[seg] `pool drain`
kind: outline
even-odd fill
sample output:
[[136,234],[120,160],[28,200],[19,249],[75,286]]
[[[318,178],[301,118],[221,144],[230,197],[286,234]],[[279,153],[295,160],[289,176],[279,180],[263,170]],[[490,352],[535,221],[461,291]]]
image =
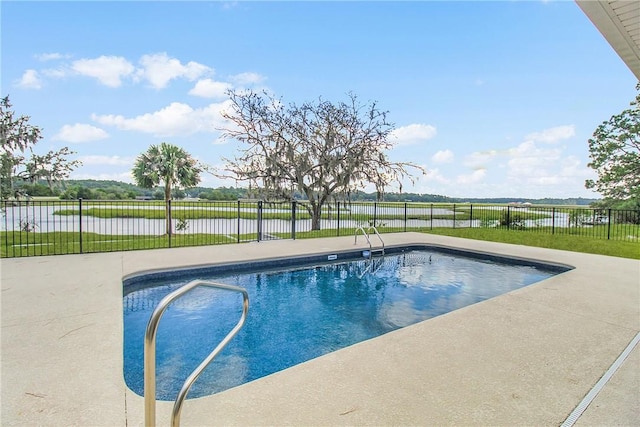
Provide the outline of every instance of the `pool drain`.
[[601,378],[578,405],[561,425],[561,427],[571,427],[578,419],[606,384],[611,378],[640,340],[640,332],[639,332],[615,361]]

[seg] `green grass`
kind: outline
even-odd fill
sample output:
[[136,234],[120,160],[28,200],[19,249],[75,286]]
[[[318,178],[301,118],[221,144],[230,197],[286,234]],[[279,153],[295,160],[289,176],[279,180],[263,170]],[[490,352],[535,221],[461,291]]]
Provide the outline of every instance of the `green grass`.
[[[587,228],[559,229],[553,235],[550,229],[534,228],[523,230],[492,228],[437,228],[430,230],[423,228],[407,228],[407,231],[417,231],[441,235],[572,251],[636,259],[640,259],[640,226],[636,225],[618,224],[609,229],[605,226]],[[45,233],[23,232],[0,232],[0,257],[13,257],[80,253],[80,232],[49,232]],[[102,235],[84,232],[82,236],[82,253],[165,248],[170,247],[168,236],[139,236],[135,235],[119,236]],[[171,247],[194,246],[236,243],[238,239],[237,234],[174,234],[171,239]],[[340,228],[295,233],[297,239],[343,236],[354,236],[354,230],[350,228]],[[606,240],[607,231],[613,236],[635,236],[633,241]],[[256,241],[256,233],[239,235],[240,242]],[[380,233],[401,232],[405,229],[379,226]],[[268,234],[285,239],[292,238],[289,232]]]
[[472,239],[530,246],[612,256],[636,259],[640,259],[640,244],[636,242],[617,241],[578,235],[538,233],[534,231],[525,231],[488,228],[468,228],[460,229],[438,228],[426,231],[427,233]]
[[[167,235],[155,236],[123,235],[119,236],[103,235],[85,232],[82,236],[82,253],[121,251],[165,248],[174,247],[212,245],[219,244],[237,243],[238,235],[210,234],[175,234],[171,236],[171,246]],[[0,232],[0,257],[15,257],[66,254],[75,254],[80,253],[80,232],[52,232],[44,233],[22,232]],[[255,241],[255,234],[240,235],[240,241]]]
[[[620,257],[636,259],[640,259],[640,242],[619,241],[577,234],[551,234],[549,230],[542,233],[540,229],[518,230],[513,230],[494,228],[435,228],[431,230],[423,228],[407,228],[407,231],[413,231],[464,238],[547,248]],[[296,239],[344,236],[354,236],[354,229],[328,229],[296,233]],[[403,232],[405,228],[379,227],[379,233]],[[283,238],[289,238],[289,234],[279,233],[273,233]]]

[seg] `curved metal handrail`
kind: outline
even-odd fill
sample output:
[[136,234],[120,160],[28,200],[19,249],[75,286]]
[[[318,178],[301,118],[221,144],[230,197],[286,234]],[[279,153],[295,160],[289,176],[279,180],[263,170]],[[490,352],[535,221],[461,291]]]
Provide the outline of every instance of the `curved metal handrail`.
[[247,291],[243,288],[236,286],[201,280],[194,280],[164,297],[153,312],[148,323],[145,335],[144,362],[144,389],[145,411],[145,427],[155,427],[156,403],[156,338],[158,325],[161,318],[168,305],[192,289],[199,286],[204,286],[243,293],[243,311],[240,319],[236,325],[201,364],[193,371],[185,381],[175,401],[172,413],[172,426],[176,427],[180,426],[180,415],[183,403],[191,386],[202,372],[238,332],[243,325],[247,317],[249,301]]
[[369,246],[371,251],[372,247],[371,242],[367,233],[361,225],[360,227],[356,228],[355,233],[354,245],[357,244],[358,231],[362,231],[362,233],[365,237]]
[[372,229],[380,241],[382,245],[382,253],[384,256],[385,250],[385,245],[383,239],[382,239],[380,234],[375,226],[370,226],[368,229],[369,233]]
[[357,244],[358,231],[362,231],[362,233],[365,237],[369,246],[371,255],[373,250],[371,241],[369,237],[369,232],[373,231],[380,241],[382,245],[381,251],[383,256],[385,253],[385,246],[384,242],[375,226],[371,226],[366,230],[361,226],[355,229],[355,234],[354,245]]

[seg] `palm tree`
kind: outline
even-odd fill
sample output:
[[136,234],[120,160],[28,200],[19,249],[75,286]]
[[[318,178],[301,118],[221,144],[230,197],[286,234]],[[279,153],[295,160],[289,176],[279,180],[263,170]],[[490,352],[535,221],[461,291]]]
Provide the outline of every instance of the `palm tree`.
[[202,169],[196,160],[182,148],[162,141],[159,146],[151,145],[147,151],[141,154],[137,158],[132,171],[134,179],[139,187],[151,189],[163,182],[164,186],[166,213],[165,212],[167,234],[171,235],[170,206],[171,192],[173,188],[187,188],[196,186],[200,181],[200,175]]

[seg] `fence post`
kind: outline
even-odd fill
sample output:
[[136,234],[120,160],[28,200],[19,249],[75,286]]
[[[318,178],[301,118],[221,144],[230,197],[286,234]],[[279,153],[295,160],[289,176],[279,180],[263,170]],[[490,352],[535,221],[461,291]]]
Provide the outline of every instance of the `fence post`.
[[408,231],[407,230],[407,204],[405,201],[404,206],[404,232]]
[[430,208],[430,229],[433,230],[433,203],[431,203]]
[[237,202],[237,243],[240,243],[240,229],[241,211],[241,202],[239,199]]
[[257,240],[259,243],[262,239],[262,215],[263,203],[262,201],[258,201],[257,206]]
[[453,227],[455,230],[456,226],[456,206],[454,202],[453,207]]
[[79,206],[79,253],[82,254],[83,252],[83,239],[82,235],[83,231],[82,220],[82,198],[78,198]]
[[168,247],[171,248],[172,246],[172,222],[171,203],[171,199],[167,200],[167,209],[168,221],[167,225],[168,227],[167,231],[168,237]]
[[552,209],[552,235],[555,234],[555,223],[556,213],[556,209],[554,206]]
[[506,214],[507,229],[510,230],[511,219],[510,218],[510,206],[507,206],[507,216]]
[[291,227],[291,237],[294,241],[296,238],[296,202],[295,200],[291,202],[291,216],[292,220]]
[[612,209],[610,207],[608,210],[608,225],[607,236],[607,240],[610,240],[611,226],[611,213]]
[[373,223],[373,227],[376,227],[377,213],[377,202],[374,202],[374,208]]
[[473,228],[473,206],[474,205],[470,204],[470,219],[469,217],[470,228]]
[[[340,236],[340,205],[341,203],[338,199],[337,204],[337,236]],[[345,203],[346,205],[346,202]]]

